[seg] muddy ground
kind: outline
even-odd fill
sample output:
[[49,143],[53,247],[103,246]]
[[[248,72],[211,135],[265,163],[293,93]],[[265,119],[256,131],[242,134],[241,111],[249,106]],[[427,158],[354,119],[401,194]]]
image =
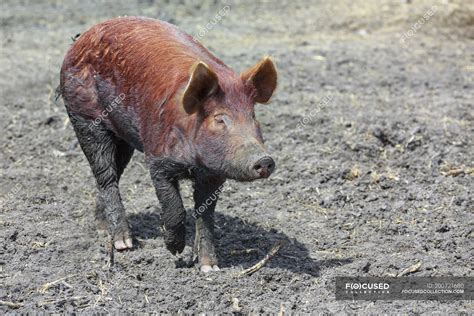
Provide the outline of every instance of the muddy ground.
[[[357,312],[362,313],[415,312],[473,312],[473,301],[335,301],[334,276],[393,276],[420,262],[420,268],[408,276],[473,276],[474,76],[474,9],[472,1],[270,1],[258,4],[253,1],[201,4],[197,1],[163,2],[151,1],[20,1],[8,0],[1,3],[0,195],[2,204],[0,216],[0,313],[35,311],[122,312]],[[135,154],[121,182],[122,195],[139,249],[116,254],[116,266],[108,271],[108,239],[95,231],[93,216],[95,185],[88,165],[76,141],[61,101],[54,101],[60,66],[73,37],[100,21],[120,15],[139,15],[158,18],[173,22],[192,34],[203,34],[201,41],[238,72],[256,63],[264,54],[273,56],[279,69],[280,83],[272,104],[258,106],[257,111],[267,143],[277,160],[278,169],[269,180],[250,183],[228,182],[218,206],[217,227],[221,272],[205,275],[185,264],[190,247],[177,259],[165,249],[160,233],[160,211],[142,154]],[[259,261],[274,244],[283,240],[288,244],[269,264],[251,276],[236,279],[235,274]],[[227,4],[230,9],[217,25],[203,31],[204,26]],[[183,185],[186,207],[191,208],[190,184]],[[193,224],[190,217],[188,245],[191,245]],[[237,251],[250,248],[257,250],[245,255]]]

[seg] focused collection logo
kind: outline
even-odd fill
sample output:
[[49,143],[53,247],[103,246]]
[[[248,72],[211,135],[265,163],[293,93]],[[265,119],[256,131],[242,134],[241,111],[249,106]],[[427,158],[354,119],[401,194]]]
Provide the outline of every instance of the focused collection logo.
[[374,293],[381,294],[385,293],[388,294],[391,292],[389,292],[390,284],[388,283],[375,283],[368,282],[364,283],[346,283],[345,285],[346,293],[354,293],[352,294],[359,293]]
[[474,277],[412,277],[336,277],[335,281],[335,292],[336,300],[435,300],[470,300],[474,299]]

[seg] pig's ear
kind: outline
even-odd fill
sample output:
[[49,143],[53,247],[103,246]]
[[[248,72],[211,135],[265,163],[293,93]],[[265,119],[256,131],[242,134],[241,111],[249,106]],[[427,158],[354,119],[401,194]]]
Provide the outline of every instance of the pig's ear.
[[191,75],[188,83],[185,89],[182,100],[183,106],[187,114],[191,114],[196,112],[205,100],[213,94],[218,90],[218,78],[216,74],[203,62],[199,62],[193,67]]
[[277,85],[277,73],[276,68],[273,62],[270,57],[266,57],[256,65],[243,73],[241,75],[242,80],[247,84],[251,85],[255,90],[255,102],[262,103],[267,103],[271,97]]

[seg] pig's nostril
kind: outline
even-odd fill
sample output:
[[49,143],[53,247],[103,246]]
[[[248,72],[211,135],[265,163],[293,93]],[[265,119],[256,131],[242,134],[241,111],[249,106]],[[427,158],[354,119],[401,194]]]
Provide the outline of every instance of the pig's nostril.
[[272,158],[268,156],[265,156],[257,161],[254,165],[253,168],[258,174],[261,177],[268,177],[273,171],[275,167],[275,164]]

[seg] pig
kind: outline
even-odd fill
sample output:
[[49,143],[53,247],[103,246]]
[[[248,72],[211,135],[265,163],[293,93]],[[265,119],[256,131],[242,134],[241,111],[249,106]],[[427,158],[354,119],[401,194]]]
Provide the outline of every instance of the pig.
[[119,191],[119,180],[135,150],[143,152],[160,205],[163,236],[166,248],[173,254],[181,253],[185,246],[185,230],[186,212],[179,192],[179,180],[192,179],[196,227],[193,250],[194,263],[204,272],[219,270],[214,243],[214,213],[218,195],[226,179],[250,181],[269,177],[275,169],[275,162],[265,148],[259,123],[255,117],[254,107],[256,103],[268,103],[277,85],[277,71],[271,58],[265,57],[253,67],[239,74],[225,64],[195,39],[172,24],[154,19],[139,17],[119,17],[96,25],[77,38],[65,56],[61,69],[59,90],[79,143],[91,167],[98,190],[96,201],[95,217],[100,227],[108,229],[116,250],[132,249],[134,245]]

